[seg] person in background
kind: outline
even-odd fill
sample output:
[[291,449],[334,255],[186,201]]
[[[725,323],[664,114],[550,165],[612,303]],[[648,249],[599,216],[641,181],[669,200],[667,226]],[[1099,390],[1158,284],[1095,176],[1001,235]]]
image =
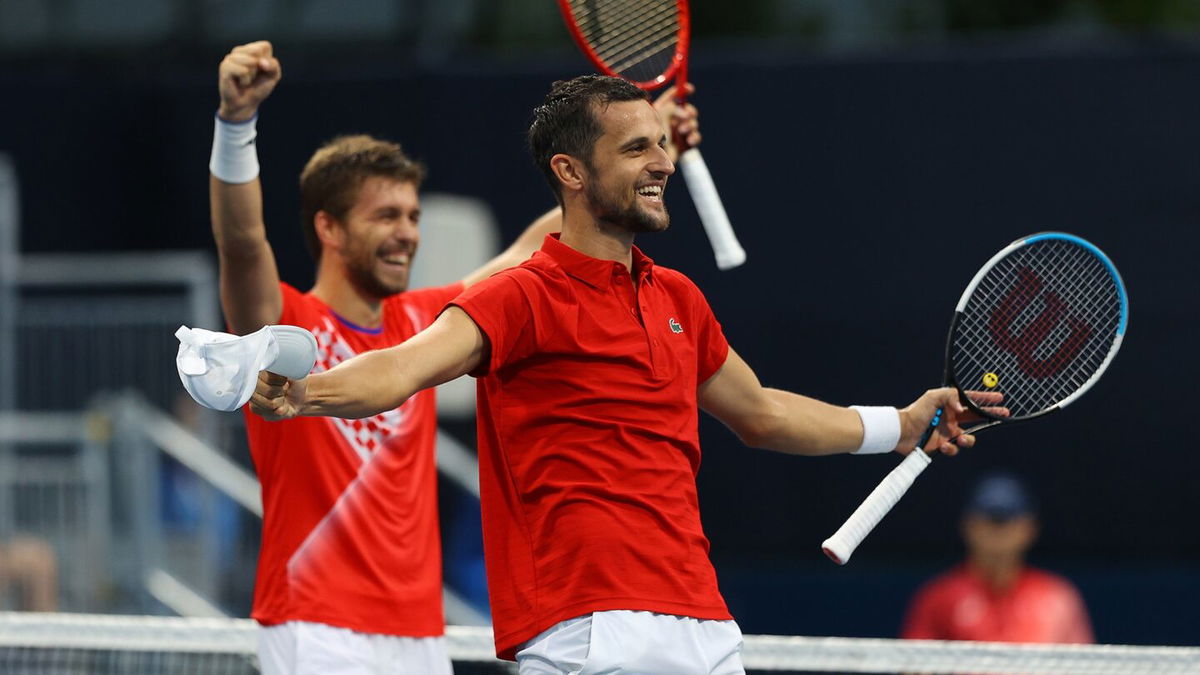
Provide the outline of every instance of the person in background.
[[1092,643],[1094,639],[1087,611],[1079,591],[1064,577],[1026,565],[1026,555],[1038,535],[1037,503],[1023,482],[1011,474],[997,473],[984,476],[970,496],[962,517],[961,530],[967,550],[965,562],[925,584],[914,597],[901,630],[902,638],[1047,643]]
[[52,612],[58,609],[58,569],[57,558],[51,546],[43,539],[29,535],[17,535],[0,544],[0,606],[6,606],[23,611]]

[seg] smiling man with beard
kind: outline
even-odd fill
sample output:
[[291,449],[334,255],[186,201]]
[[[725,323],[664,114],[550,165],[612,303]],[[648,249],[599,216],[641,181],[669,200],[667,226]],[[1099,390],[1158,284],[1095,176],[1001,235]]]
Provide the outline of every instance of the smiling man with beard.
[[[250,449],[262,488],[264,519],[252,614],[264,627],[260,634],[260,663],[266,675],[302,673],[450,673],[450,664],[441,638],[444,628],[435,464],[436,409],[432,390],[364,420],[307,419],[274,426],[247,415]],[[443,306],[466,287],[529,257],[546,233],[559,229],[558,209],[540,218],[508,249],[457,284],[409,291],[410,268],[419,244],[421,165],[407,156],[398,144],[362,135],[336,138],[316,151],[303,170],[300,183],[303,233],[317,264],[316,285],[305,293],[281,281],[266,233],[254,141],[258,109],[280,80],[281,68],[268,41],[235,47],[219,66],[219,105],[209,181],[212,223],[219,254],[222,305],[230,331],[244,335],[268,324],[291,324],[310,330],[318,341],[318,372],[360,353],[399,344],[429,325]]]
[[[637,233],[666,230],[670,222],[662,197],[674,169],[662,123],[643,91],[617,78],[587,76],[556,84],[534,114],[529,147],[564,209],[562,235],[550,234],[531,259],[475,285],[453,300],[430,327],[400,346],[358,356],[334,369],[295,381],[263,372],[251,402],[252,410],[270,420],[312,416],[362,417],[392,408],[426,388],[468,372],[479,378],[478,416],[484,543],[497,654],[518,661],[521,675],[583,672],[649,675],[730,675],[744,672],[740,658],[741,634],[721,598],[700,519],[695,479],[700,462],[698,408],[716,416],[749,445],[803,455],[911,450],[940,406],[946,417],[925,448],[951,454],[975,441],[960,428],[969,415],[951,387],[930,391],[901,412],[889,407],[843,408],[784,391],[764,388],[748,365],[730,348],[702,293],[682,273],[657,265],[632,244]],[[983,404],[997,404],[999,395],[987,395]]]

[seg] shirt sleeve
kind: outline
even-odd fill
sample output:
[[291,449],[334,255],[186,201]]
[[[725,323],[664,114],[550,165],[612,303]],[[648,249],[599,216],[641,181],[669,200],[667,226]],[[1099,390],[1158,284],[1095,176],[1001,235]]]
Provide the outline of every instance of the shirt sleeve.
[[729,345],[721,327],[702,292],[688,280],[693,297],[693,324],[699,326],[696,343],[697,363],[697,383],[701,384],[708,380],[726,361],[729,351]]
[[470,287],[450,301],[448,306],[457,306],[468,314],[484,335],[488,343],[488,356],[470,375],[477,377],[493,373],[530,355],[536,350],[536,329],[537,319],[527,289],[517,277],[519,270],[509,269]]

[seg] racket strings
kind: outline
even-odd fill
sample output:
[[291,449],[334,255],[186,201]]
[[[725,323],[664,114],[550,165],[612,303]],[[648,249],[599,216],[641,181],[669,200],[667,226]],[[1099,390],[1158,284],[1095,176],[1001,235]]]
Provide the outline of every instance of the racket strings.
[[1117,284],[1107,266],[1086,248],[1065,240],[1048,240],[1020,248],[996,264],[979,283],[962,310],[952,339],[951,360],[957,382],[965,388],[992,389],[1005,393],[1005,404],[1016,418],[1047,410],[1083,387],[1101,371],[1115,344],[1121,317],[1121,305]]
[[615,72],[628,79],[639,81],[653,80],[666,71],[675,55],[680,23],[676,0],[571,0],[570,5],[575,24],[598,58]]

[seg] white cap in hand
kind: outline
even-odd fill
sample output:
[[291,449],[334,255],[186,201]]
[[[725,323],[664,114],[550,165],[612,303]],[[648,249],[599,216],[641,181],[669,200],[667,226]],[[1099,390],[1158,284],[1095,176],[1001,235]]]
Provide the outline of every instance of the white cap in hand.
[[201,405],[218,411],[234,411],[246,404],[253,393],[260,371],[266,370],[293,379],[301,379],[309,374],[316,362],[317,346],[315,339],[309,331],[293,326],[271,325],[250,334],[242,336],[181,326],[175,334],[180,343],[176,361],[180,378],[186,390]]

